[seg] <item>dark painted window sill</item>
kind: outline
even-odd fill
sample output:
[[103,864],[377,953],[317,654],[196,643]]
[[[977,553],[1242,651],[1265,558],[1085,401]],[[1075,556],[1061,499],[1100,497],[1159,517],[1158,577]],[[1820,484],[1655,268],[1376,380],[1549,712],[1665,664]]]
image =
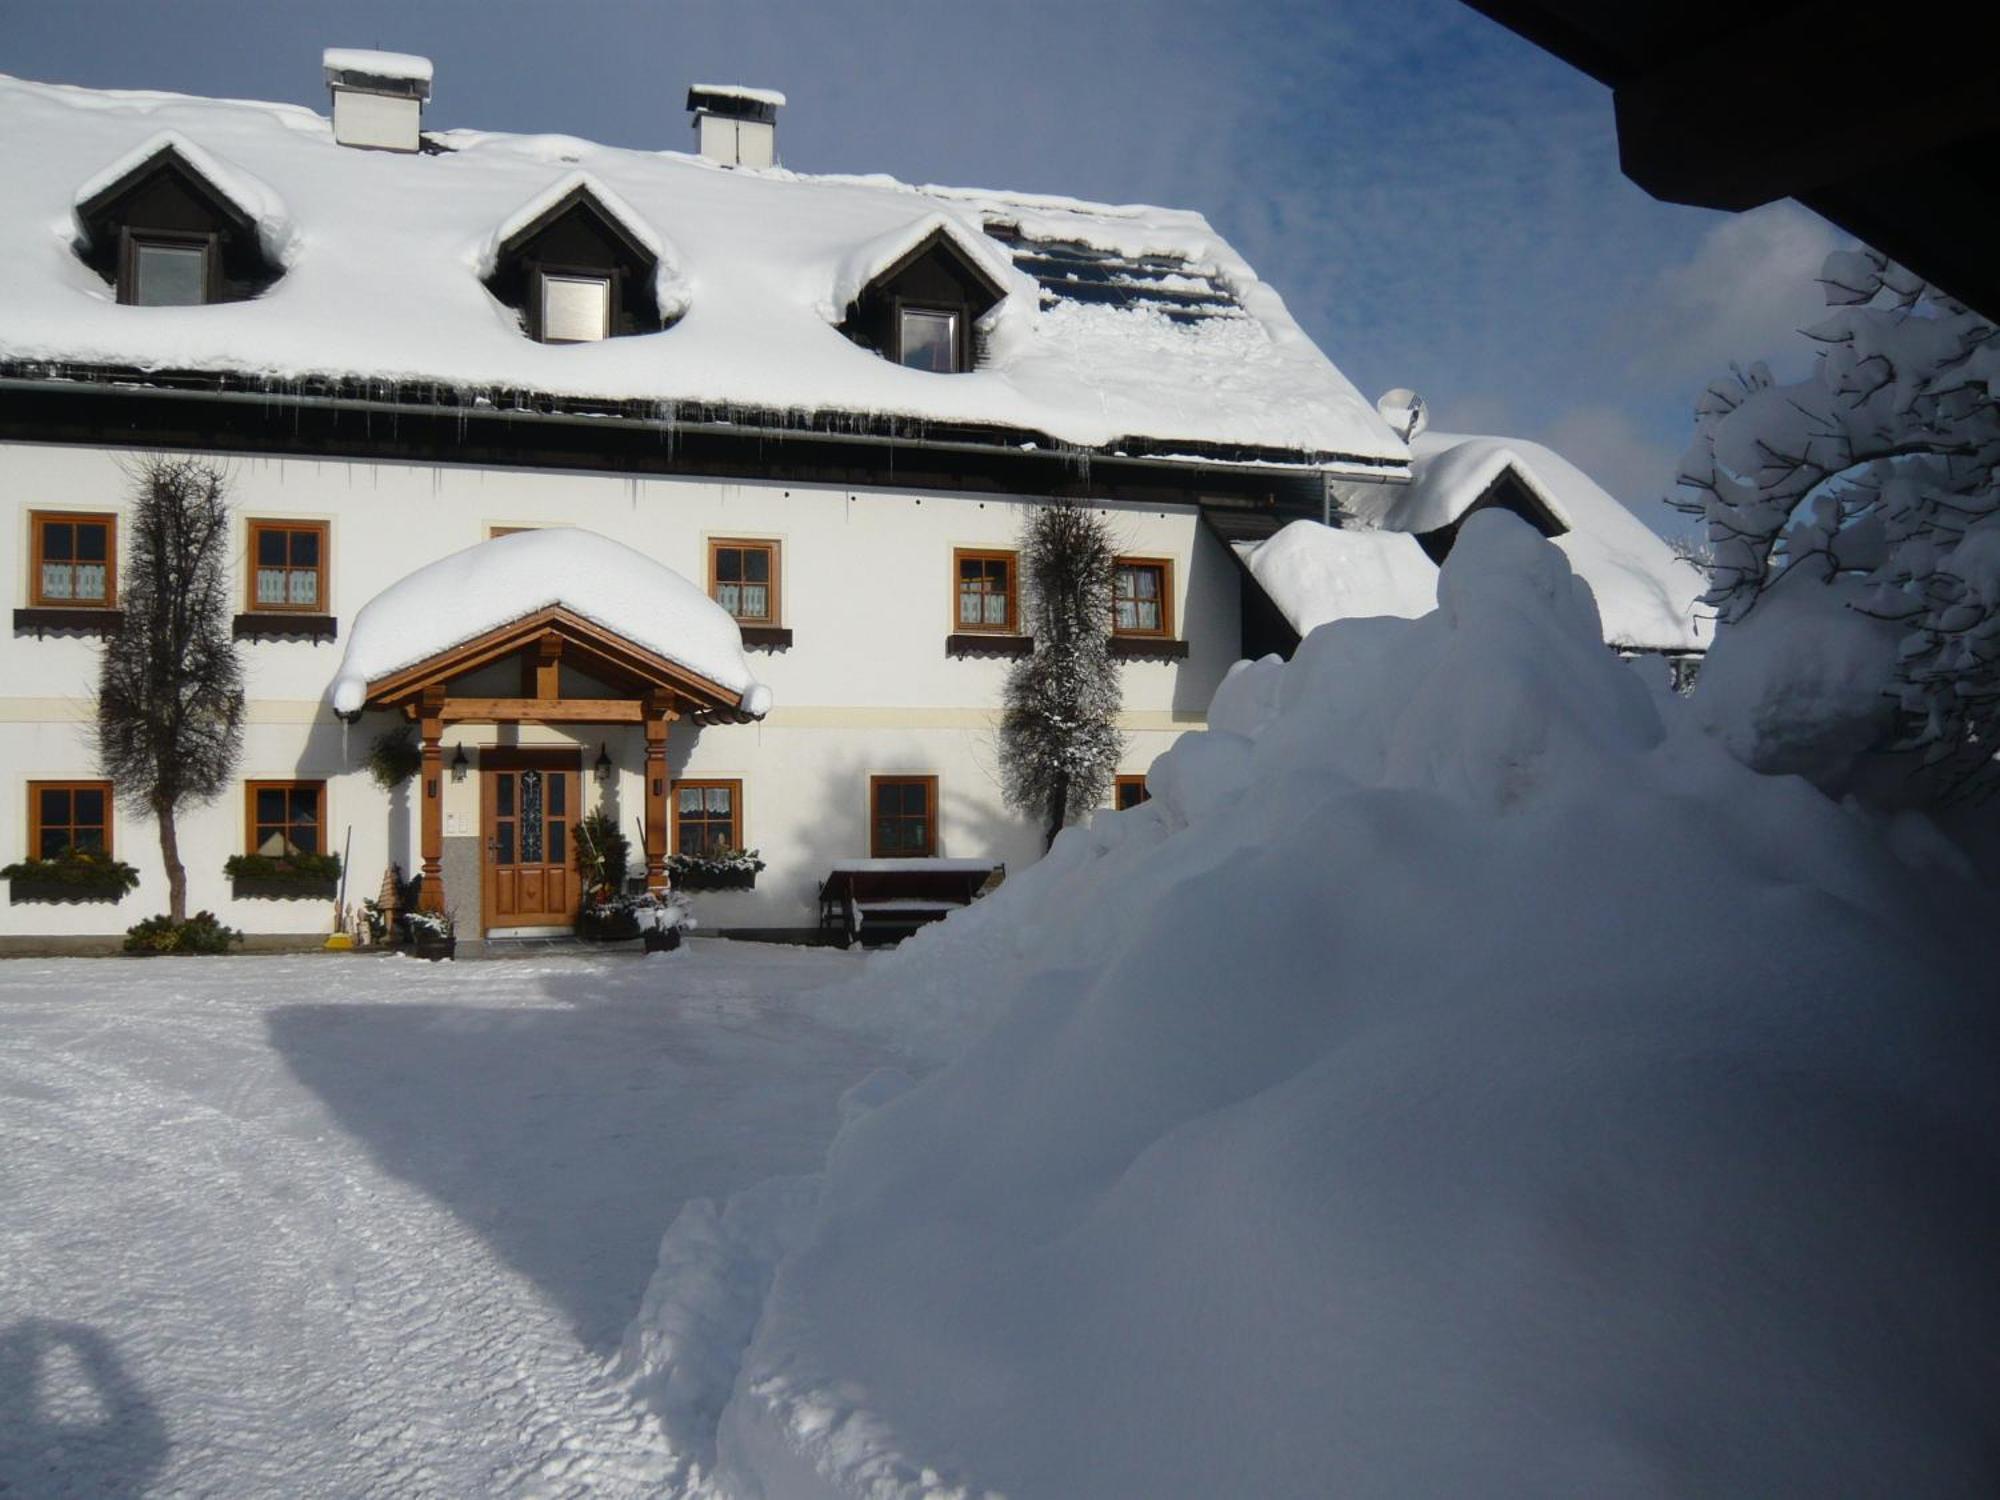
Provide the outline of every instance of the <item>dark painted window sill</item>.
[[1114,634],[1110,640],[1110,653],[1115,659],[1172,660],[1185,659],[1190,654],[1187,640],[1160,637],[1120,636]]
[[118,609],[78,607],[36,607],[15,609],[12,623],[16,633],[32,631],[39,640],[45,633],[107,635],[122,630],[123,611]]
[[743,645],[746,649],[785,650],[793,645],[793,632],[790,628],[766,626],[740,625],[739,629]]
[[322,614],[258,613],[238,613],[234,618],[233,633],[235,639],[281,639],[304,638],[332,641],[337,637],[338,624],[337,617]]
[[945,648],[948,657],[1020,657],[1032,655],[1034,647],[1033,637],[994,633],[958,633],[947,636]]

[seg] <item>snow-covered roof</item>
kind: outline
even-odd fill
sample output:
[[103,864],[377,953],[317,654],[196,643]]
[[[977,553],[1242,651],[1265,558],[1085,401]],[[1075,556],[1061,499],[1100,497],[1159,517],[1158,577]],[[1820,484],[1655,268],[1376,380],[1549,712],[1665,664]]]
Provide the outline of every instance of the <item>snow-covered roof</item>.
[[1708,644],[1703,619],[1695,609],[1704,584],[1699,572],[1676,558],[1663,540],[1581,470],[1544,445],[1514,438],[1425,432],[1411,440],[1413,479],[1407,487],[1376,487],[1348,502],[1362,523],[1385,530],[1421,535],[1457,521],[1509,470],[1567,531],[1553,539],[1595,594],[1609,644],[1652,650],[1701,650]]
[[[607,147],[569,137],[451,131],[427,137],[436,150],[406,154],[342,148],[323,115],[295,106],[0,80],[0,337],[0,366],[101,367],[223,375],[252,384],[364,379],[387,391],[403,387],[652,404],[665,419],[725,409],[801,425],[873,418],[985,429],[1087,449],[1310,462],[1401,472],[1408,451],[1235,251],[1195,212],[903,184],[887,178],[732,172],[697,156]],[[285,201],[286,273],[255,300],[200,307],[128,307],[74,252],[77,190],[166,131],[191,144],[224,180],[269,184]],[[539,345],[481,282],[479,268],[501,225],[581,173],[672,250],[686,292],[685,315],[664,331],[585,344]],[[856,262],[941,222],[1009,292],[988,319],[980,368],[951,376],[899,367],[853,344],[835,328]],[[1030,275],[1051,250],[1109,258],[1100,278]],[[1230,316],[1171,317],[1176,296]]]
[[1235,543],[1237,552],[1261,588],[1300,635],[1337,619],[1385,616],[1416,619],[1436,608],[1439,570],[1412,535],[1370,529],[1329,527],[1310,520],[1294,521],[1262,543]]
[[551,606],[560,606],[741,697],[743,712],[761,718],[771,705],[770,690],[756,680],[744,656],[738,623],[702,590],[670,568],[616,541],[583,529],[565,527],[515,533],[488,540],[421,567],[376,595],[356,615],[333,687],[334,711],[351,716],[366,705],[369,684]]

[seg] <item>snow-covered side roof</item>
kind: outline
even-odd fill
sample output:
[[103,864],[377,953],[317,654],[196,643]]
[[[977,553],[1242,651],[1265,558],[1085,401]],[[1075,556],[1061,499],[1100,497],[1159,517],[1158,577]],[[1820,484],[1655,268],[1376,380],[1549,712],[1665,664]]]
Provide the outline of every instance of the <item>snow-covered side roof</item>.
[[434,80],[432,59],[417,55],[367,49],[334,47],[323,50],[322,67],[326,73],[354,74],[372,78],[393,79],[428,85]]
[[1236,550],[1258,584],[1301,637],[1321,625],[1340,619],[1383,616],[1419,618],[1436,608],[1438,569],[1411,535],[1376,530],[1334,528],[1299,519],[1261,543],[1235,543]]
[[[569,137],[447,132],[428,138],[441,150],[404,154],[339,147],[324,116],[296,106],[0,81],[0,327],[0,363],[208,372],[279,386],[321,379],[654,404],[669,418],[682,408],[732,408],[801,423],[873,418],[1031,433],[1074,448],[1172,453],[1259,450],[1255,456],[1403,468],[1408,449],[1299,328],[1278,297],[1197,213],[914,186],[879,177],[809,177],[780,169],[737,173],[689,154],[610,148]],[[1011,293],[991,319],[980,369],[952,376],[897,367],[843,338],[829,297],[853,257],[942,219],[958,244],[985,247],[989,223],[1023,239],[1088,245],[1126,258],[1167,257],[1213,277],[1246,316],[1177,322],[1153,308],[1054,299],[1006,253],[991,266]],[[69,210],[81,184],[165,130],[283,193],[300,241],[283,277],[255,300],[207,307],[129,308],[75,255]],[[688,292],[686,315],[659,333],[554,347],[530,341],[476,275],[477,253],[520,208],[571,172],[585,173],[674,248]]]
[[1666,543],[1577,467],[1544,445],[1513,438],[1422,432],[1411,441],[1413,481],[1404,488],[1379,487],[1349,504],[1363,522],[1389,531],[1422,534],[1456,522],[1509,469],[1568,531],[1553,539],[1596,596],[1608,643],[1648,650],[1701,650],[1707,643],[1704,621],[1695,608],[1704,583],[1697,571],[1675,558]]
[[354,714],[365,706],[369,684],[550,606],[560,606],[743,698],[743,711],[760,718],[771,708],[770,690],[756,680],[744,656],[738,623],[699,588],[667,566],[595,532],[566,527],[515,533],[488,540],[420,568],[376,595],[357,613],[333,688],[333,708],[340,714]]

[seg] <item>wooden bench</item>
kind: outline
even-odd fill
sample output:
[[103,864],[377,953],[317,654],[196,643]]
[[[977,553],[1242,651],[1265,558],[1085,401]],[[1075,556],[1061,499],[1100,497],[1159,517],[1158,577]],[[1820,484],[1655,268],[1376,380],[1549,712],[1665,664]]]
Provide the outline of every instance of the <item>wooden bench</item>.
[[901,940],[925,924],[936,921],[969,904],[991,884],[1005,877],[1004,865],[988,860],[950,859],[861,859],[837,862],[820,888],[820,927],[843,947],[859,942],[870,945]]

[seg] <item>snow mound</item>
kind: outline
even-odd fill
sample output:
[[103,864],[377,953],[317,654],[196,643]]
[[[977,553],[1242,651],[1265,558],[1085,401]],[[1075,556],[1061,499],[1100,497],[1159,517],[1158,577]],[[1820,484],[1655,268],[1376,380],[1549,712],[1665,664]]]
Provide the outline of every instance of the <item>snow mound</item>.
[[668,567],[604,536],[577,527],[514,532],[479,544],[423,566],[376,595],[357,614],[333,688],[333,709],[346,716],[364,707],[369,683],[551,605],[565,608],[742,697],[742,709],[758,718],[769,712],[770,690],[755,679],[743,653],[738,623],[700,589]]
[[1239,548],[1255,580],[1300,635],[1335,620],[1376,616],[1419,617],[1436,607],[1438,570],[1413,536],[1395,532],[1332,528],[1310,521],[1295,521],[1261,544]]
[[1036,1497],[1990,1494],[2000,1481],[2000,1298],[1990,1268],[2000,1215],[1991,995],[1969,888],[1897,858],[1926,840],[1873,828],[1795,780],[1751,773],[1602,649],[1594,605],[1563,554],[1508,514],[1469,519],[1425,618],[1345,620],[1309,634],[1293,661],[1242,665],[1218,692],[1207,732],[1186,736],[1154,766],[1152,801],[1064,834],[1049,857],[821,1000],[828,1019],[951,1011],[922,1048],[956,1060],[847,1124],[832,1150],[811,1225],[778,1264],[714,1438],[715,1492],[740,1496]]

